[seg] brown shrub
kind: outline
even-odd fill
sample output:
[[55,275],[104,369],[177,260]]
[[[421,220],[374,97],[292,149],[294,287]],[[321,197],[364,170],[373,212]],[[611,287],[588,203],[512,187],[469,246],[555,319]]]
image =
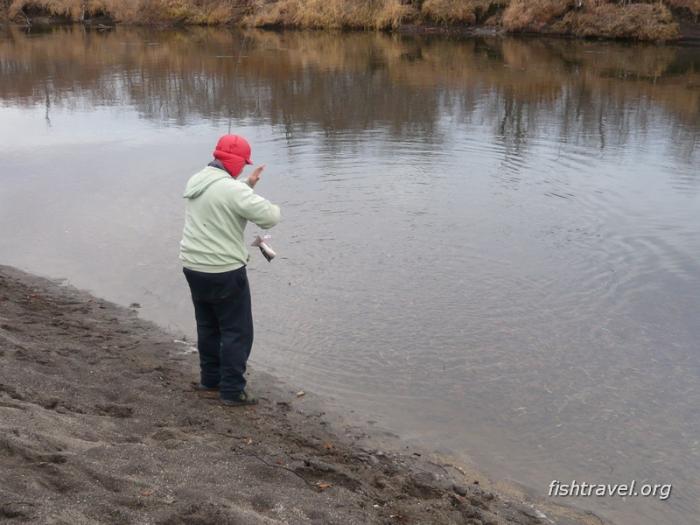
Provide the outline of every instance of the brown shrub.
[[218,24],[231,22],[237,14],[232,1],[228,0],[12,0],[7,13],[11,19],[21,17],[21,13],[41,13],[46,15],[63,17],[75,21],[98,14],[108,15],[116,21],[141,24],[160,23],[208,24]]
[[552,26],[552,31],[583,37],[620,38],[647,41],[665,41],[677,39],[680,35],[679,28],[668,8],[658,2],[657,4],[634,4],[626,6],[615,4],[603,4],[568,13],[563,19]]
[[415,9],[408,5],[403,4],[400,0],[385,0],[380,8],[372,15],[374,22],[371,27],[378,29],[385,29],[396,28],[405,22],[412,20],[418,15]]
[[[650,41],[664,41],[676,39],[681,35],[669,9],[660,3],[636,3],[630,4],[610,3],[605,0],[586,0],[576,3],[572,0],[513,0],[503,15],[503,25],[506,30],[513,32],[539,32],[565,34],[583,37],[619,38]],[[684,0],[668,0],[676,3]],[[685,0],[695,2],[700,0]]]
[[422,13],[428,18],[438,23],[453,24],[461,24],[472,25],[476,23],[476,16],[472,6],[465,2],[458,0],[426,0],[423,4],[421,8]]
[[50,15],[64,17],[74,20],[79,19],[82,9],[82,0],[39,0],[35,1],[21,0],[13,0],[9,6],[8,12],[10,17],[14,18],[23,12],[43,11]]
[[484,19],[490,14],[494,14],[496,10],[508,4],[508,0],[425,0],[421,7],[422,14],[428,19],[438,23],[447,24],[461,24],[472,25]]
[[395,28],[416,15],[416,10],[409,5],[402,4],[400,0],[280,0],[269,4],[263,1],[257,3],[254,7],[254,13],[245,19],[245,24],[258,27],[271,26],[281,26],[307,28],[324,28],[333,29],[348,28],[381,29]]
[[544,30],[558,18],[562,17],[569,10],[574,7],[574,2],[570,0],[513,0],[504,12],[503,19],[503,25],[506,30],[513,32],[539,32]]
[[664,3],[670,7],[676,9],[686,10],[687,11],[696,17],[700,16],[700,0],[664,0]]

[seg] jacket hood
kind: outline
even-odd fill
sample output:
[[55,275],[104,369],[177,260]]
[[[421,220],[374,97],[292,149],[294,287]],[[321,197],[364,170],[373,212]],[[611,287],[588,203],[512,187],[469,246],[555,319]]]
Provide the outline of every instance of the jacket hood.
[[193,199],[198,197],[204,193],[211,185],[220,180],[230,178],[230,175],[226,171],[212,167],[208,167],[191,177],[188,182],[184,192],[183,197],[189,199]]

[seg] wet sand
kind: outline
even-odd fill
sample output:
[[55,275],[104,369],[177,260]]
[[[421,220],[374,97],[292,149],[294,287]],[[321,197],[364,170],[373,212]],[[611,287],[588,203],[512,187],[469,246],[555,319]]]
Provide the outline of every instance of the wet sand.
[[252,371],[249,386],[262,399],[259,407],[225,408],[218,401],[196,394],[191,386],[196,377],[196,354],[154,325],[139,319],[134,310],[122,308],[64,285],[0,265],[0,472],[0,521],[43,523],[186,523],[190,524],[267,523],[369,524],[374,523],[467,523],[471,524],[602,523],[596,516],[493,492],[488,481],[423,451],[376,448],[381,440],[343,422],[341,416],[324,413],[322,401],[284,385],[268,375]]

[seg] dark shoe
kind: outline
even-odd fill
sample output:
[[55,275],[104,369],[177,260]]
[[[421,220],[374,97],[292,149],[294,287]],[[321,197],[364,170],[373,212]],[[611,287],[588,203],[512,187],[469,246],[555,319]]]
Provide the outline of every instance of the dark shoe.
[[193,388],[196,393],[209,397],[213,397],[218,395],[219,390],[219,386],[212,387],[208,387],[199,383],[193,383]]
[[233,398],[222,398],[221,401],[223,405],[232,407],[257,405],[258,401],[256,398],[245,392],[241,392]]

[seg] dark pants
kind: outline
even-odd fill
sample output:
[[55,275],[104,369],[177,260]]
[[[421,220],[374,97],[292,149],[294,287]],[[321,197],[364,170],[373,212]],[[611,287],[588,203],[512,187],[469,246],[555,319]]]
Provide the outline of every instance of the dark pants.
[[201,375],[201,384],[207,387],[219,386],[221,399],[233,399],[245,389],[246,381],[244,376],[253,341],[253,326],[250,291],[245,267],[232,271],[223,273],[203,273],[184,268],[184,273],[190,287],[196,318]]

